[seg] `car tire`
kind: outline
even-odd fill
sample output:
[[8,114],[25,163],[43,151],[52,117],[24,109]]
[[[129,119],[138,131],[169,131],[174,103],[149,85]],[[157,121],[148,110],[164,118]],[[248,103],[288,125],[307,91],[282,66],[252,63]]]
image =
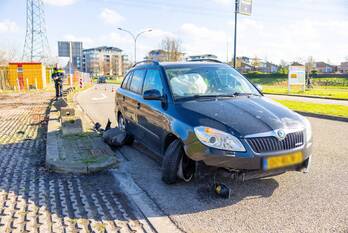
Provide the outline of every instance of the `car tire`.
[[[126,136],[124,141],[124,145],[132,145],[134,141],[134,136],[130,134],[127,130],[127,127],[126,122],[122,114],[120,113],[119,112],[117,120],[118,126],[118,128],[120,128],[126,132]],[[122,122],[124,123],[121,123]]]
[[[162,163],[162,180],[167,184],[173,184],[177,182],[178,178],[180,178],[186,182],[188,182],[193,178],[194,172],[194,168],[192,169],[192,173],[187,174],[187,172],[182,170],[182,167],[184,159],[186,160],[190,160],[185,154],[181,141],[177,139],[172,142],[168,147],[165,153]],[[192,163],[195,163],[192,161],[191,159]]]

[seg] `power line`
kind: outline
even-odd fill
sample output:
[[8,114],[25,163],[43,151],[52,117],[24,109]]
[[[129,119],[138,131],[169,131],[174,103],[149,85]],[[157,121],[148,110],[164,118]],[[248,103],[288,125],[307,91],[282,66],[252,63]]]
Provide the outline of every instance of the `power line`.
[[[187,4],[180,4],[169,2],[164,3],[160,1],[150,0],[142,0],[141,2],[137,0],[109,0],[109,2],[117,2],[118,5],[122,5],[128,7],[134,7],[142,9],[150,7],[153,8],[160,9],[163,11],[170,11],[173,13],[178,13],[200,15],[207,15],[219,17],[219,18],[232,17],[234,13],[233,5],[227,5],[223,8],[230,8],[229,10],[223,9],[225,10],[214,9],[205,2],[200,2],[199,5]],[[326,16],[328,12],[337,14],[340,13],[344,14],[345,13],[344,9],[340,10],[330,7],[332,5],[321,6],[322,10],[317,10],[320,8],[301,7],[296,5],[291,7],[287,6],[285,7],[279,4],[263,2],[262,5],[264,7],[268,7],[271,9],[276,6],[275,10],[270,14],[263,13],[259,11],[255,12],[253,17],[258,20],[269,18],[280,17],[282,21],[294,21],[293,12],[305,11],[314,14],[321,15],[325,14]],[[286,12],[278,10],[280,9],[286,9]],[[179,12],[173,12],[173,10],[177,11]]]

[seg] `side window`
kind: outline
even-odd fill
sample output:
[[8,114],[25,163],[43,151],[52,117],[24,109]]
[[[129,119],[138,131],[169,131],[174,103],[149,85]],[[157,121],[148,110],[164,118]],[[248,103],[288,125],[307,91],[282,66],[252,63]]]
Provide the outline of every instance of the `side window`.
[[130,86],[130,91],[140,94],[141,94],[142,90],[142,87],[145,73],[145,69],[140,69],[142,70],[136,70],[134,71]]
[[129,83],[130,80],[132,75],[132,72],[129,72],[124,79],[121,86],[122,88],[126,89],[130,86],[126,84]]
[[161,94],[162,96],[163,92],[163,87],[161,79],[160,71],[156,69],[149,69],[146,74],[145,80],[144,83],[143,92],[154,89],[159,91]]

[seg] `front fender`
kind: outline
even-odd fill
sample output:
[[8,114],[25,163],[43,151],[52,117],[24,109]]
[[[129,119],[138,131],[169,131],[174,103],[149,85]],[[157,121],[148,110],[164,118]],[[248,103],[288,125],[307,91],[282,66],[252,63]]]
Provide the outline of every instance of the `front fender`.
[[180,139],[181,139],[185,146],[186,145],[191,144],[195,139],[195,135],[193,127],[190,126],[178,120],[174,120],[171,124],[171,131],[174,135]]

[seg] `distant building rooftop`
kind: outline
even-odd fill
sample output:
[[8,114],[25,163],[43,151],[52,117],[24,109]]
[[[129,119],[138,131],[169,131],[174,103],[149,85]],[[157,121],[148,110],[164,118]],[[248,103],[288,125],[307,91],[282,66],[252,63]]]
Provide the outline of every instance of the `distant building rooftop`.
[[99,47],[86,49],[82,50],[85,51],[109,51],[118,52],[122,52],[122,50],[116,47],[102,46]]

